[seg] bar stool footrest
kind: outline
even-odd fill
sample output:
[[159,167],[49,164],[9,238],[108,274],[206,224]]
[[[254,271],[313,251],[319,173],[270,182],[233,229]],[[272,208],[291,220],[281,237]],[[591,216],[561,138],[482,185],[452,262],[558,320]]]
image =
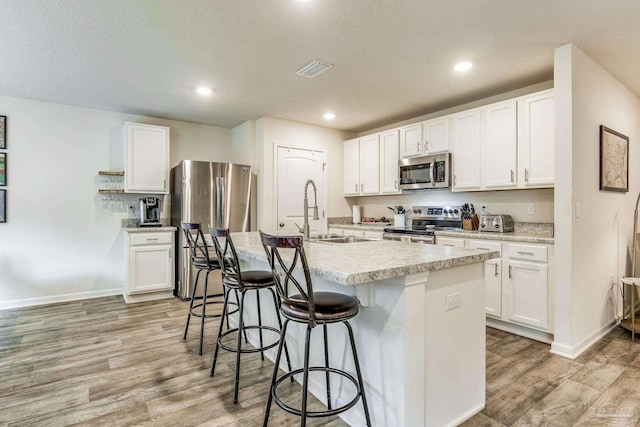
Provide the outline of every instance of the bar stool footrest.
[[[203,318],[201,307],[204,305],[201,303],[193,305],[190,310],[191,315],[199,318]],[[233,310],[226,313],[228,315],[236,314],[239,310],[237,302],[228,302],[229,305],[234,305],[236,308]],[[205,318],[221,318],[221,313],[219,314],[205,314]],[[224,301],[219,301],[216,300],[212,301],[208,301],[206,304],[207,306],[215,304],[224,304]],[[197,312],[196,309],[200,309]]]
[[[333,373],[341,376],[351,381],[355,387],[357,392],[355,397],[348,403],[340,407],[334,409],[323,411],[307,411],[306,416],[309,417],[324,417],[336,415],[346,411],[356,405],[362,394],[360,386],[356,378],[344,371],[335,368],[319,367],[308,367],[309,372],[313,371],[317,371]],[[275,403],[281,408],[290,413],[298,416],[302,416],[302,411],[285,404],[277,395],[277,387],[285,380],[295,375],[303,373],[304,369],[297,369],[287,373],[277,379],[271,392]]]
[[[277,333],[278,337],[274,343],[269,344],[262,347],[254,347],[250,348],[240,349],[239,352],[243,354],[246,353],[253,353],[260,352],[276,347],[279,343],[279,338],[280,330],[274,327],[268,326],[260,326],[256,325],[252,326],[243,326],[243,330],[268,330]],[[231,347],[223,343],[222,341],[225,337],[229,335],[238,333],[238,328],[234,328],[226,331],[218,337],[218,343],[221,348],[227,351],[237,353],[238,351],[237,347]]]

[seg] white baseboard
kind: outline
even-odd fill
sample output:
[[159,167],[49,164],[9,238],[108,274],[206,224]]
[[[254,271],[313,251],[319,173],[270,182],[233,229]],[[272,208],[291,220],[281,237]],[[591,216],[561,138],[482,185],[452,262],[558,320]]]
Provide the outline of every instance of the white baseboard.
[[575,345],[569,345],[558,343],[553,341],[550,353],[570,359],[574,359],[578,357],[590,347],[601,339],[614,329],[619,324],[614,320],[596,331]]
[[553,335],[547,332],[537,330],[511,323],[506,322],[486,316],[486,325],[490,327],[514,334],[549,344],[553,343]]
[[450,425],[454,426],[457,426],[461,424],[480,412],[484,409],[486,405],[484,403],[479,405],[460,417],[452,424]]
[[113,288],[104,290],[73,293],[49,296],[8,301],[4,301],[0,302],[0,310],[4,310],[16,308],[35,306],[62,302],[66,302],[101,297],[117,295],[123,295],[123,288]]

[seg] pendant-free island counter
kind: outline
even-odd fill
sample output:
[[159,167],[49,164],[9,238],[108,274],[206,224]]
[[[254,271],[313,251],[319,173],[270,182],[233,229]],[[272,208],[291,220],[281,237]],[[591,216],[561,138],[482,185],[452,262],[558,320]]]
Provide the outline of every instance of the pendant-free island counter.
[[[389,241],[377,241],[340,244],[309,241],[304,244],[315,291],[341,292],[357,297],[362,306],[359,315],[351,322],[354,330],[373,426],[441,426],[456,425],[483,409],[485,404],[485,319],[483,262],[500,256],[498,252]],[[269,269],[258,233],[233,233],[232,237],[244,269]],[[354,373],[345,327],[329,326],[330,365]],[[304,328],[291,324],[287,340],[293,368],[300,367],[304,345]],[[332,377],[331,387],[334,406],[348,402],[354,394],[353,385]],[[321,330],[312,334],[311,365],[321,366],[325,363]],[[351,425],[365,425],[362,405],[358,404],[340,416]],[[323,375],[315,378],[312,374],[308,388],[317,398],[326,403],[326,394]],[[258,324],[251,306],[257,301],[248,294],[245,300],[245,323]],[[274,311],[262,309],[263,323],[275,324]],[[275,360],[275,348],[265,354]],[[255,345],[258,341],[257,334],[248,337]],[[280,368],[287,370],[283,357]]]

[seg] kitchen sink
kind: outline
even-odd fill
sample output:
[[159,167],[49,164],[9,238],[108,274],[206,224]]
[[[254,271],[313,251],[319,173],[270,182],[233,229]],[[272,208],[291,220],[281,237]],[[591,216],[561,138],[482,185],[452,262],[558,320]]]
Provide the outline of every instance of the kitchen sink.
[[332,239],[330,238],[342,238],[343,236],[339,234],[315,234],[317,235],[311,235],[309,238],[309,240]]
[[332,243],[354,243],[363,242],[376,241],[377,239],[364,238],[352,236],[339,236],[335,237],[327,238],[322,238],[315,240],[319,242]]

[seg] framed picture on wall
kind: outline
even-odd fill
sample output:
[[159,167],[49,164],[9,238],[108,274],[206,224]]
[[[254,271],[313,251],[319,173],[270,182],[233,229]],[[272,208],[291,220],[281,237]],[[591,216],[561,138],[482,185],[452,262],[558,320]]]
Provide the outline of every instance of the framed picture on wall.
[[628,181],[629,141],[628,137],[602,125],[600,127],[600,190],[620,192],[628,192]]
[[6,223],[6,190],[0,190],[0,223]]
[[7,153],[0,153],[0,186],[6,186],[7,184]]
[[6,149],[6,124],[7,120],[6,116],[0,116],[0,149]]

